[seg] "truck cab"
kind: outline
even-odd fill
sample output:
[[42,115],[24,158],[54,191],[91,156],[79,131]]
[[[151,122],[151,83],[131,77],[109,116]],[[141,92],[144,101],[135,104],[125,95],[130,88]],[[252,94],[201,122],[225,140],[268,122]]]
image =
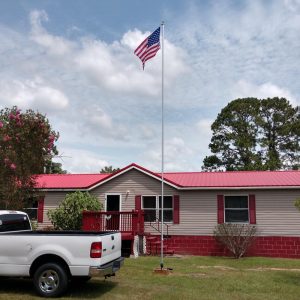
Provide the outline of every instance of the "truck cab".
[[26,213],[18,211],[6,210],[0,210],[0,233],[3,232],[12,232],[27,231],[31,231],[32,227],[28,216]]

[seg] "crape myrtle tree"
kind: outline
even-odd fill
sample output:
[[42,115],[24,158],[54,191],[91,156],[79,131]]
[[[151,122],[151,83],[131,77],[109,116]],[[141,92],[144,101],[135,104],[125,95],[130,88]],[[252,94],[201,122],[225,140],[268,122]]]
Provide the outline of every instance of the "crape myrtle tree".
[[47,164],[57,152],[56,148],[54,144],[58,137],[58,133],[52,130],[48,120],[45,116],[32,110],[28,110],[23,112],[16,107],[4,109],[0,111],[0,209],[22,209],[32,203],[25,203],[33,198],[36,174],[44,173],[44,168]]
[[299,161],[300,149],[299,145],[300,137],[300,120],[299,107],[294,107],[284,98],[276,98],[261,99],[251,98],[237,99],[230,102],[218,115],[211,127],[213,133],[209,146],[213,155],[205,157],[202,169],[207,171],[228,170],[266,170],[295,169],[299,169]]

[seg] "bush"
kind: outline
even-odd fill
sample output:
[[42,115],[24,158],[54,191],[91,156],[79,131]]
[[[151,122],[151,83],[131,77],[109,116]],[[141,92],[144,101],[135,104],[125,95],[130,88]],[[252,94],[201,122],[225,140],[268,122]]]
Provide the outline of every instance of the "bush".
[[96,211],[102,209],[102,205],[96,197],[91,195],[87,192],[83,193],[84,192],[76,192],[67,194],[65,198],[61,203],[57,209],[48,211],[47,214],[55,229],[66,230],[80,230],[82,226],[82,212],[85,210],[91,210]]
[[300,209],[300,198],[298,198],[297,200],[296,198],[294,205],[295,203],[295,205],[298,209],[299,211]]
[[248,224],[220,224],[215,227],[214,234],[215,238],[229,250],[233,255],[237,259],[242,257],[254,241],[257,231],[256,226]]

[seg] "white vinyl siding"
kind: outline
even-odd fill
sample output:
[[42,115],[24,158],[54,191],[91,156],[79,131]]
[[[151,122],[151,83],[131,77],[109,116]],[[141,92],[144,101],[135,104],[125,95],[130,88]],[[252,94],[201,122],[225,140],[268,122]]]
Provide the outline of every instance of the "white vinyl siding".
[[[199,191],[195,190],[191,191],[181,191],[165,184],[165,195],[179,195],[180,199],[180,224],[169,224],[169,235],[212,235],[214,229],[217,224],[217,195],[221,194],[226,195],[245,195],[254,194],[256,198],[256,218],[259,235],[270,236],[277,235],[296,236],[300,236],[300,213],[294,205],[295,200],[300,197],[300,190],[271,190],[234,190],[230,191],[226,190]],[[104,206],[105,194],[112,193],[121,194],[122,204],[122,211],[132,211],[135,207],[135,195],[161,195],[161,182],[137,170],[131,170],[123,174],[92,190],[91,194],[97,196]],[[55,208],[65,198],[66,192],[50,192],[46,193],[45,201],[44,221],[46,225],[50,225],[46,214],[48,209]],[[157,233],[153,228],[145,225],[145,229],[150,232]]]

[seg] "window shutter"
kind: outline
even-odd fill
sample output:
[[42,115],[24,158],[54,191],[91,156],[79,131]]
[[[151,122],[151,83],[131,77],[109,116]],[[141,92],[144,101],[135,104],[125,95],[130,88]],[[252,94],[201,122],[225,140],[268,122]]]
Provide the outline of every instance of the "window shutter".
[[38,199],[38,204],[37,219],[38,223],[43,223],[44,207],[44,197],[40,197],[39,201]]
[[179,202],[180,198],[179,195],[174,195],[173,202],[173,223],[175,224],[179,224],[179,212],[180,206]]
[[136,195],[135,198],[135,210],[141,210],[141,195]]
[[220,224],[224,223],[224,196],[222,195],[217,195],[217,207],[218,211],[217,214],[217,218],[218,224]]
[[250,219],[249,217],[250,224],[256,224],[256,204],[255,195],[249,195],[249,215]]

